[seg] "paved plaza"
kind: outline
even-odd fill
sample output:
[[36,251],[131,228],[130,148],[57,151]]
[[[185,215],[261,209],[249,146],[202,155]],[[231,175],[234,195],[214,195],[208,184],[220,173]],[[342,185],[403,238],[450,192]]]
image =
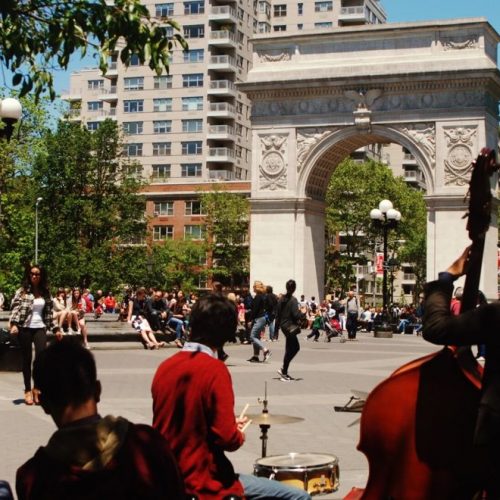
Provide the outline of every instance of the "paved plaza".
[[[351,389],[369,391],[396,368],[410,360],[436,350],[435,346],[428,344],[420,337],[408,335],[396,335],[391,339],[375,339],[371,334],[361,333],[357,342],[340,343],[335,339],[331,342],[306,342],[304,332],[301,336],[301,351],[290,367],[290,373],[299,380],[292,382],[280,382],[276,370],[280,367],[284,348],[283,339],[276,343],[268,344],[272,351],[270,362],[263,364],[252,364],[245,361],[251,356],[251,345],[229,345],[226,350],[230,356],[227,363],[232,375],[235,390],[237,414],[249,402],[248,414],[262,411],[258,400],[263,398],[266,382],[270,412],[303,417],[304,421],[293,424],[272,426],[269,432],[268,455],[285,454],[289,452],[317,452],[337,455],[340,463],[340,488],[336,493],[320,497],[326,499],[341,498],[354,486],[365,486],[368,472],[367,459],[355,449],[359,438],[359,424],[353,424],[360,415],[356,413],[335,413],[332,406],[346,404],[351,394]],[[97,360],[98,374],[104,388],[100,408],[102,414],[121,415],[135,422],[150,423],[152,419],[150,385],[155,369],[162,360],[176,353],[177,349],[171,347],[158,351],[144,351],[139,344],[126,343],[95,343],[93,350]],[[17,467],[32,455],[40,444],[45,444],[54,429],[54,424],[40,407],[26,407],[22,402],[23,392],[21,373],[4,373],[0,374],[0,417],[2,460],[0,476],[13,484]],[[252,424],[246,433],[246,442],[240,450],[229,455],[237,471],[249,473],[253,471],[253,463],[261,456],[260,428]]]

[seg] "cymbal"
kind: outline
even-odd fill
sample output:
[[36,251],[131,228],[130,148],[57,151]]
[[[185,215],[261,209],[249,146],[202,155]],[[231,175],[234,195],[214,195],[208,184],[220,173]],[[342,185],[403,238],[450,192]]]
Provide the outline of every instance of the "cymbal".
[[265,413],[261,413],[257,414],[248,414],[247,417],[252,420],[252,423],[260,425],[266,425],[287,424],[299,422],[304,420],[304,418],[286,415],[282,415]]

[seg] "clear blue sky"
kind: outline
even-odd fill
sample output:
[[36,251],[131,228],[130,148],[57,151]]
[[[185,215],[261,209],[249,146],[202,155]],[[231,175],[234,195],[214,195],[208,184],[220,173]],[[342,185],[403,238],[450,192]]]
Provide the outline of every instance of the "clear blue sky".
[[[500,33],[500,0],[384,0],[380,0],[387,14],[389,22],[407,22],[423,20],[448,19],[471,17],[486,17],[495,29]],[[56,87],[57,91],[60,92],[65,89],[69,89],[69,74],[73,71],[77,70],[82,67],[94,66],[92,59],[88,58],[83,62],[75,58],[72,62],[70,71],[66,72],[59,72],[55,75]]]

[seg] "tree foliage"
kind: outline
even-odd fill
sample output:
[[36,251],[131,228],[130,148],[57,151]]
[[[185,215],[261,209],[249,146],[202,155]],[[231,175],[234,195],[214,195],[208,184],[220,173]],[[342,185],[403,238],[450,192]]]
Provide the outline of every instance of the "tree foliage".
[[87,286],[94,284],[99,287],[112,288],[125,281],[119,262],[123,262],[129,243],[144,241],[146,224],[144,217],[145,200],[138,194],[142,183],[129,173],[135,166],[121,156],[122,147],[117,122],[105,119],[97,131],[90,132],[78,124],[61,122],[56,132],[47,132],[45,140],[47,151],[39,155],[35,162],[32,176],[36,191],[34,198],[41,196],[43,200],[39,207],[40,221],[40,260],[48,266],[54,283]]
[[426,208],[422,193],[410,188],[402,178],[395,178],[390,168],[383,164],[372,161],[360,163],[348,158],[338,165],[330,181],[327,194],[327,233],[331,242],[335,234],[341,233],[347,248],[343,253],[335,252],[331,247],[327,249],[327,268],[330,272],[328,285],[332,288],[340,287],[345,290],[352,282],[355,264],[362,264],[371,259],[377,242],[380,243],[380,231],[373,228],[369,215],[372,208],[376,208],[382,199],[390,199],[403,216],[397,229],[389,231],[388,253],[397,252],[399,259],[414,263],[415,274],[422,282],[425,272],[426,238]]
[[209,255],[212,265],[209,271],[213,277],[232,286],[239,284],[246,280],[249,270],[249,252],[246,240],[249,228],[249,203],[246,197],[217,188],[211,191],[201,192],[200,197],[205,218],[206,238]]
[[99,68],[105,73],[108,68],[108,58],[115,50],[121,49],[121,61],[127,64],[133,54],[138,56],[142,64],[146,64],[159,74],[168,69],[173,45],[178,42],[184,49],[188,45],[179,33],[168,37],[167,26],[179,31],[179,26],[172,19],[166,18],[157,22],[150,14],[146,6],[139,0],[67,0],[63,1],[43,0],[1,0],[0,5],[0,63],[13,73],[13,86],[20,86],[22,96],[33,90],[36,96],[48,89],[51,99],[55,98],[52,73],[55,68],[67,69],[71,56],[78,51],[83,58],[89,48],[96,49],[99,59]]

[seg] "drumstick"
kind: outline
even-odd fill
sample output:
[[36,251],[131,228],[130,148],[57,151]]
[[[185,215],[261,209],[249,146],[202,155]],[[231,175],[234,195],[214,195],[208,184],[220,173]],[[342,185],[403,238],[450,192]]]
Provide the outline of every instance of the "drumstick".
[[239,416],[239,419],[242,419],[244,416],[250,405],[247,403],[243,409]]
[[252,421],[253,420],[249,419],[242,428],[240,432],[242,432],[243,433],[248,427],[252,422]]

